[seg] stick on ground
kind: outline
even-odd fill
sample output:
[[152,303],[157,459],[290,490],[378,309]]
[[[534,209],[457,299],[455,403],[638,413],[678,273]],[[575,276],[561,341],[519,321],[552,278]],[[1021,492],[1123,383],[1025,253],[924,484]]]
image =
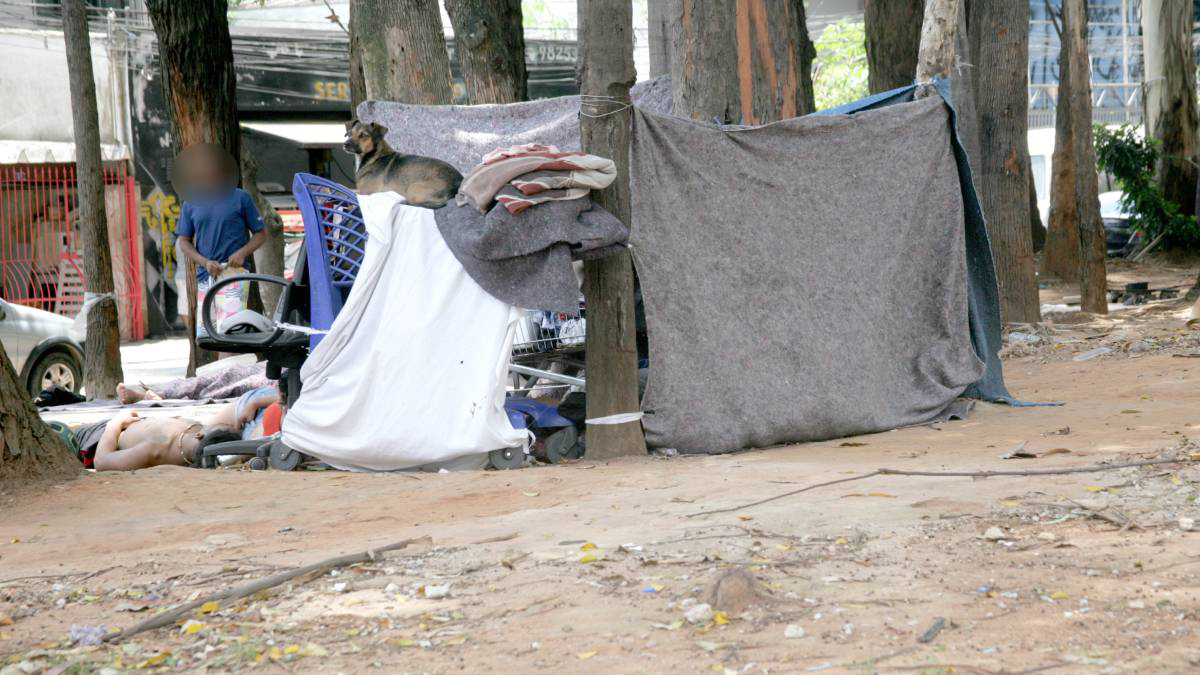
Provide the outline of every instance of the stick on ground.
[[322,573],[331,569],[373,561],[382,553],[401,549],[416,543],[431,543],[429,536],[405,540],[362,552],[338,556],[305,566],[296,568],[196,599],[170,610],[160,613],[124,630],[104,637],[106,642],[119,642],[142,632],[173,625],[194,610],[209,602],[242,598],[274,587],[296,578],[315,573]]
[[1079,473],[1092,473],[1125,468],[1174,463],[1188,463],[1189,458],[1164,458],[1103,465],[1099,464],[1057,469],[1003,470],[934,472],[930,471],[912,471],[884,468],[856,476],[815,484],[742,505],[687,514],[688,518],[743,510],[812,490],[817,488],[870,478],[883,475],[939,477],[964,477],[983,478],[1005,476],[1060,475]]

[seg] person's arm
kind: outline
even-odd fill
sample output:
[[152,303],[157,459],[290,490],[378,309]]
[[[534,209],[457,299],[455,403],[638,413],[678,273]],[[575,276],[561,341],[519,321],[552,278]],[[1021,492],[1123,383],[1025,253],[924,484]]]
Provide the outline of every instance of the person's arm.
[[244,261],[248,257],[264,243],[266,239],[266,233],[263,229],[255,232],[248,242],[242,247],[230,255],[228,263],[232,267],[244,267]]
[[246,191],[239,191],[241,213],[247,228],[252,235],[247,243],[232,254],[229,258],[229,266],[244,267],[244,260],[253,254],[266,240],[265,228],[252,197]]
[[152,445],[144,442],[123,450],[118,450],[118,443],[121,433],[130,425],[140,419],[132,410],[123,412],[110,420],[97,446],[92,466],[98,471],[109,471],[132,470],[154,466],[157,462],[157,453]]
[[278,393],[265,394],[255,397],[248,401],[242,412],[241,416],[237,420],[237,428],[240,429],[253,420],[254,420],[260,410],[272,404],[280,401],[280,397]]

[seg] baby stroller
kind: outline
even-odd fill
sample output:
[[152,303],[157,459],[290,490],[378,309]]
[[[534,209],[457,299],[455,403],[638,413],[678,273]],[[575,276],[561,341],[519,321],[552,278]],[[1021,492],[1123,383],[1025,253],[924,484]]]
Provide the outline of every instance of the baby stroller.
[[[205,334],[196,341],[201,348],[228,353],[255,353],[265,355],[267,377],[285,384],[280,389],[288,407],[303,394],[299,371],[310,351],[318,345],[348,297],[365,255],[367,234],[356,195],[343,186],[311,174],[297,173],[292,188],[304,220],[304,245],[291,280],[260,274],[244,274],[218,280],[206,295],[201,313]],[[530,399],[509,397],[504,406],[514,428],[532,430],[540,441],[537,445],[544,459],[553,462],[582,456],[583,442],[576,424],[558,414],[556,407]],[[282,285],[281,297],[268,323],[258,322],[270,330],[230,330],[229,326],[214,326],[212,319],[213,302],[224,286],[250,282]],[[205,448],[200,466],[215,467],[223,454],[249,456],[248,465],[256,469],[294,470],[306,457],[288,446],[277,436],[272,438],[214,444]],[[544,370],[525,360],[512,366],[516,376],[583,389],[585,380],[554,370]],[[523,448],[506,448],[489,452],[489,466],[499,469],[519,468],[526,462]],[[581,331],[571,344],[581,348]],[[528,347],[523,341],[519,345],[523,353]]]

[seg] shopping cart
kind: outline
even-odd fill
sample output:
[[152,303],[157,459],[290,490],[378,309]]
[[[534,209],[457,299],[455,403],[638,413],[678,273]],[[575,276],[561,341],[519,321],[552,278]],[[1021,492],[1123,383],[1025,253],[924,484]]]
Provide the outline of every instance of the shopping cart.
[[586,312],[581,301],[579,310],[573,313],[530,310],[517,326],[513,344],[510,371],[513,391],[524,393],[530,398],[560,398],[570,391],[583,391],[585,387],[583,358],[586,338]]

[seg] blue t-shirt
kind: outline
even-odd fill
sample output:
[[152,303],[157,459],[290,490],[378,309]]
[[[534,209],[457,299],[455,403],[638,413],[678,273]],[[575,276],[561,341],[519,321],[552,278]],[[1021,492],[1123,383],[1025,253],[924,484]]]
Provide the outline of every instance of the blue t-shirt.
[[[242,189],[234,188],[228,192],[212,195],[202,195],[193,200],[184,202],[176,229],[176,236],[188,236],[199,253],[208,259],[222,263],[228,262],[229,257],[249,241],[250,233],[258,233],[264,226],[250,195]],[[209,277],[204,267],[197,267],[197,280],[204,281]],[[247,267],[252,266],[252,260],[247,257]]]

